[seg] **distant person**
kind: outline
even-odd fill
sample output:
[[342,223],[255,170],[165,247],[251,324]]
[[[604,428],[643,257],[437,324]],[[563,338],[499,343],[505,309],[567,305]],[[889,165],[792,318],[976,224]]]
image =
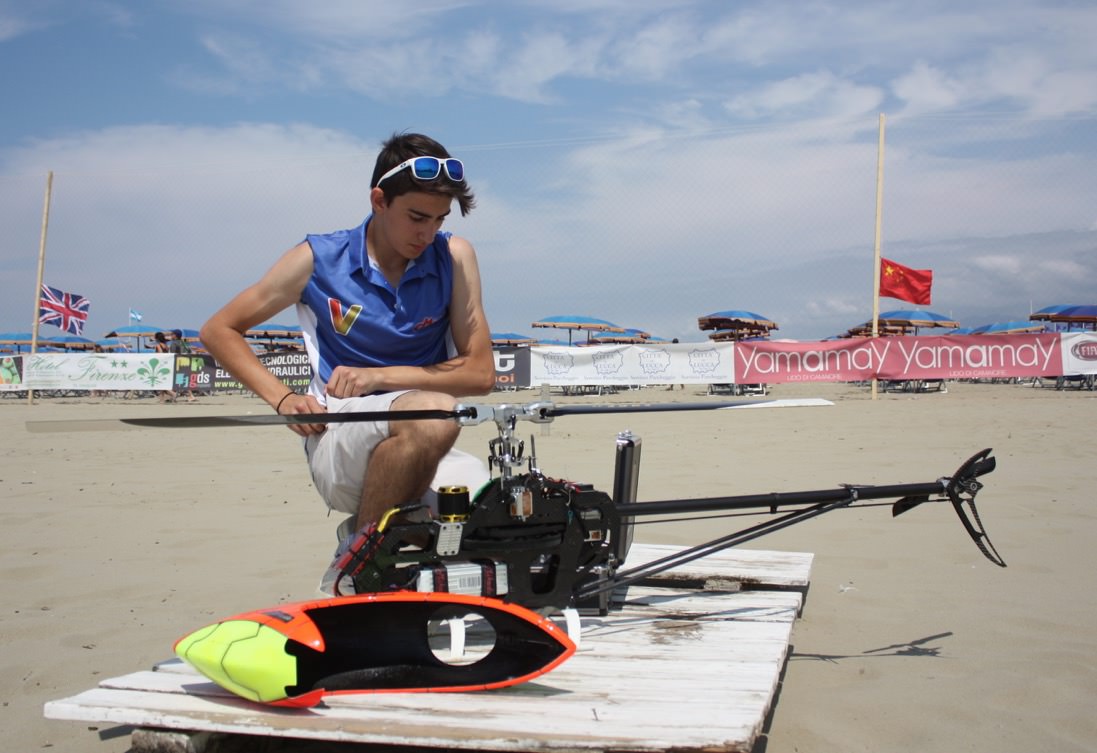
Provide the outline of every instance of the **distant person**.
[[[166,339],[165,333],[157,331],[154,336],[154,351],[157,353],[170,354],[170,348]],[[167,391],[160,391],[158,394],[158,400],[162,403],[169,402],[174,403],[176,399],[176,393],[172,390]]]
[[[180,329],[176,329],[172,331],[172,339],[169,344],[169,351],[175,355],[182,355],[190,353],[190,349]],[[188,384],[186,388],[187,402],[195,402],[196,399],[192,389]]]
[[[475,251],[468,241],[440,230],[455,201],[464,216],[474,207],[474,197],[464,176],[464,165],[435,140],[419,134],[396,134],[384,143],[375,163],[369,190],[369,216],[356,228],[309,236],[285,254],[259,281],[239,294],[202,326],[201,340],[221,365],[280,414],[427,409],[453,410],[456,397],[487,394],[495,385],[495,370],[488,325],[481,301],[481,283]],[[464,484],[474,493],[490,476],[480,459],[453,449],[460,425],[449,419],[368,423],[296,424],[289,428],[302,436],[314,484],[328,506],[351,516],[340,528],[342,535],[369,526],[395,506],[419,499],[439,485]],[[307,394],[298,394],[265,368],[247,344],[243,333],[292,305],[296,305],[314,375]]]

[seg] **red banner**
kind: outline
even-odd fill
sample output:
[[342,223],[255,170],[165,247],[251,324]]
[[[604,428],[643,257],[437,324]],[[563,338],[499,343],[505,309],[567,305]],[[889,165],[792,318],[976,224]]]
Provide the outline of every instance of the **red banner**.
[[852,339],[817,342],[782,342],[754,341],[735,344],[735,378],[736,383],[770,383],[814,381],[860,381],[874,378],[891,380],[993,378],[1055,376],[1063,374],[1063,362],[1059,339],[1060,334],[987,335],[909,336]]

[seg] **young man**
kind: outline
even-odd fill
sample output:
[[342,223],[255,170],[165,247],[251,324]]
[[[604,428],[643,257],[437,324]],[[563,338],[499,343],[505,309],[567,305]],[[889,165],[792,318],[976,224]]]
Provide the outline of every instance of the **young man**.
[[[463,165],[434,140],[418,134],[399,134],[387,140],[377,158],[370,186],[371,214],[358,228],[311,236],[287,252],[258,282],[239,294],[202,326],[201,340],[220,364],[281,414],[454,408],[455,397],[485,394],[494,386],[495,370],[475,251],[467,240],[439,231],[455,200],[464,216],[474,207],[474,197],[464,178]],[[489,476],[480,460],[452,448],[460,428],[454,420],[401,421],[290,426],[303,437],[314,484],[330,508],[355,516],[349,530],[365,527],[394,506],[417,499],[441,484],[465,484],[474,492]],[[307,394],[295,394],[261,364],[246,342],[243,333],[291,305],[296,305],[314,375]]]

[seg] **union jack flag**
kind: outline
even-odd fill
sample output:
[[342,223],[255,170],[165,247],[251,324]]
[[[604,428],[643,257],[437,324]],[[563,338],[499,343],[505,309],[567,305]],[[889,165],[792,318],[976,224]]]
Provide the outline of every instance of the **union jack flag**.
[[89,313],[90,301],[82,296],[65,292],[43,284],[40,299],[39,320],[40,324],[52,324],[66,331],[76,335],[81,335]]

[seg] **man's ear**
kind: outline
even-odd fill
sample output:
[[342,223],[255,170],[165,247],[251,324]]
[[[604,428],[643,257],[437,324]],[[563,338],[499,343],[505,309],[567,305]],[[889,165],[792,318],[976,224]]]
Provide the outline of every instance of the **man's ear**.
[[376,213],[384,210],[387,205],[385,199],[384,191],[378,187],[373,187],[370,192],[370,202],[372,211]]

